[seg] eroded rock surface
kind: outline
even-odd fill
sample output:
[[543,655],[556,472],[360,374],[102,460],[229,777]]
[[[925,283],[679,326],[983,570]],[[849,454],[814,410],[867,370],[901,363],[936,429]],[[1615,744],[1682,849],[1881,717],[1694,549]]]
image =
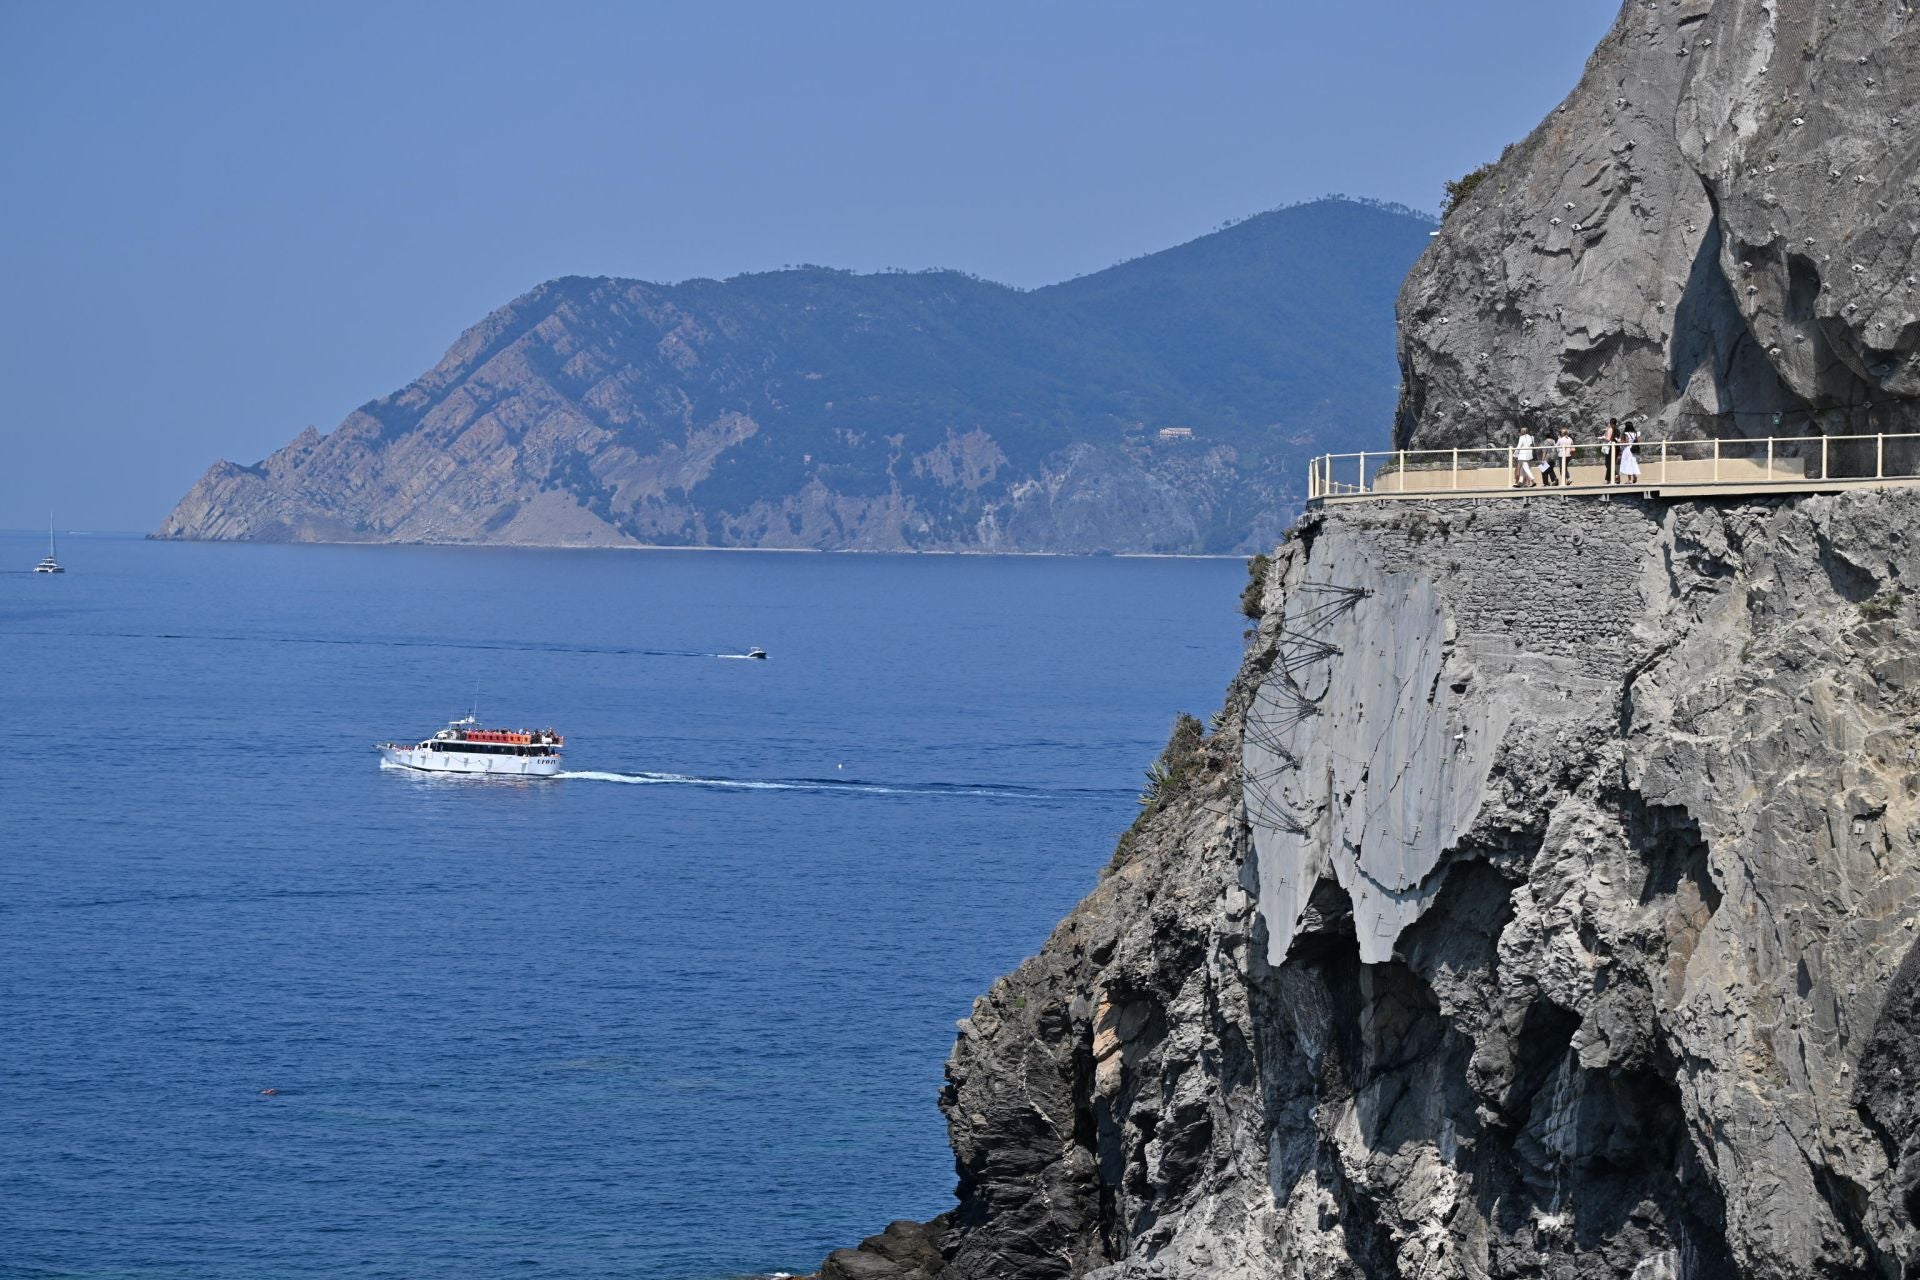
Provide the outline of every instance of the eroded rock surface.
[[1920,222],[1920,12],[1907,3],[1836,4],[1813,0],[1628,0],[1576,89],[1533,133],[1513,147],[1458,209],[1405,283],[1400,300],[1403,385],[1396,435],[1404,448],[1507,444],[1513,424],[1570,424],[1588,433],[1608,416],[1648,416],[1657,437],[1835,434],[1920,430]]

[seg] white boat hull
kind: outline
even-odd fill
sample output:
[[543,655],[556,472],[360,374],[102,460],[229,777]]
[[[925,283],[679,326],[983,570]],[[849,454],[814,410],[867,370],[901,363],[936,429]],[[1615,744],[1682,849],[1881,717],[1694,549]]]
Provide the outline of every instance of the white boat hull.
[[534,756],[516,756],[386,745],[379,747],[384,767],[403,768],[428,773],[515,777],[552,777],[561,772],[564,763],[558,755]]

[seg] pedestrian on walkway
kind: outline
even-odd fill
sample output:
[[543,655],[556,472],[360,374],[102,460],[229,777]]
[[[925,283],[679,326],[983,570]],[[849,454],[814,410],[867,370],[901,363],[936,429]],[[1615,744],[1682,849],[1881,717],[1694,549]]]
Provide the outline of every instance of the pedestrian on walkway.
[[1573,483],[1572,463],[1576,446],[1570,427],[1563,425],[1559,433],[1556,444],[1559,461],[1558,471],[1560,484],[1564,487],[1569,486]]
[[1618,456],[1620,436],[1618,420],[1614,418],[1609,418],[1601,438],[1601,449],[1605,472],[1604,483],[1611,485],[1618,482]]
[[1618,464],[1620,483],[1638,483],[1641,474],[1639,461],[1636,452],[1636,447],[1640,440],[1639,434],[1630,421],[1620,437]]
[[1535,440],[1528,428],[1522,427],[1512,451],[1513,463],[1513,482],[1515,487],[1531,488],[1536,487],[1537,481],[1533,466]]

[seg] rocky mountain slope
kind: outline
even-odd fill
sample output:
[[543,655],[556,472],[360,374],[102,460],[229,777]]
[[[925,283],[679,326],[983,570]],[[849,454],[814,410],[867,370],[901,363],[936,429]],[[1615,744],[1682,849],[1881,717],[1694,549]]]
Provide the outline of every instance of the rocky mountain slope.
[[1403,448],[1506,443],[1510,424],[1573,424],[1586,431],[1610,416],[1650,416],[1655,437],[1832,434],[1920,430],[1920,239],[1916,235],[1916,181],[1920,181],[1920,18],[1911,4],[1832,4],[1801,0],[1664,0],[1626,5],[1574,91],[1529,137],[1511,148],[1465,201],[1407,280],[1399,300],[1404,381],[1395,435]]
[[[948,272],[861,275],[815,268],[661,286],[631,280],[566,278],[542,285],[470,329],[435,368],[403,391],[360,408],[328,436],[310,430],[255,467],[216,463],[156,532],[162,538],[980,550],[1220,552],[1269,545],[1300,505],[1306,456],[1348,442],[1390,410],[1395,382],[1390,320],[1393,293],[1432,225],[1407,211],[1333,199],[1261,215],[1179,247],[1031,293]],[[1162,439],[1161,428],[1189,428],[1192,438]]]

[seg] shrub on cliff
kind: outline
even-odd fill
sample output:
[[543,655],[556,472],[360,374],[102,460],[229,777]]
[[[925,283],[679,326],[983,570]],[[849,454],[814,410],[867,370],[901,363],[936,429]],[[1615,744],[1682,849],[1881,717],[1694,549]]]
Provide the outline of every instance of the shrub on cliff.
[[1264,554],[1256,554],[1248,559],[1249,581],[1243,590],[1240,600],[1240,610],[1245,617],[1257,621],[1262,615],[1265,583],[1271,564],[1270,557]]
[[1460,178],[1444,183],[1445,196],[1441,208],[1441,217],[1445,219],[1472,194],[1475,189],[1493,172],[1497,165],[1496,161],[1481,165]]
[[1136,841],[1145,824],[1182,790],[1194,766],[1204,761],[1206,728],[1196,716],[1183,712],[1177,715],[1167,744],[1145,773],[1147,787],[1137,798],[1143,810],[1118,842],[1113,856],[1104,874],[1109,874],[1131,859]]

